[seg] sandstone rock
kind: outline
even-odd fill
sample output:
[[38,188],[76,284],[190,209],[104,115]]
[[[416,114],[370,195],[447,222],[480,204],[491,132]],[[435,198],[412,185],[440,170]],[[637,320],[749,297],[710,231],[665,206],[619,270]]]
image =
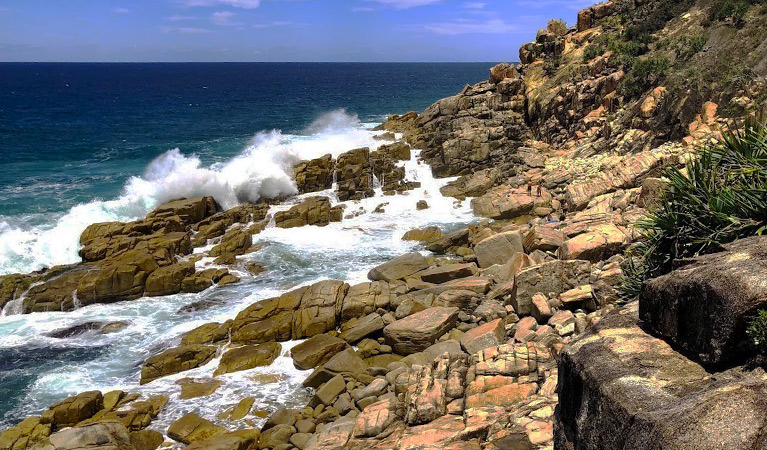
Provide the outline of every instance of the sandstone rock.
[[547,323],[552,316],[553,312],[546,297],[541,294],[535,294],[531,300],[531,315],[536,319],[539,324]]
[[162,433],[154,430],[141,430],[139,431],[134,431],[130,433],[130,442],[132,447],[136,450],[156,450],[163,443],[165,438]]
[[480,268],[486,268],[496,264],[503,265],[512,258],[515,254],[524,252],[521,234],[517,231],[510,231],[501,233],[488,237],[477,244],[474,249]]
[[635,204],[641,208],[652,209],[659,203],[664,191],[666,187],[666,183],[660,178],[648,178],[643,181],[640,193]]
[[210,256],[224,256],[222,255],[233,256],[240,255],[248,252],[253,244],[252,239],[252,235],[249,230],[237,229],[233,229],[228,232],[221,238],[221,242],[212,248],[209,252]]
[[481,408],[491,406],[511,406],[525,399],[533,394],[537,391],[537,385],[533,383],[526,383],[522,384],[510,384],[505,386],[490,390],[484,393],[466,397],[466,408]]
[[228,321],[222,324],[215,322],[202,325],[184,334],[181,341],[182,345],[201,344],[212,344],[224,341],[228,339],[232,321]]
[[429,226],[421,229],[417,229],[411,230],[407,232],[403,235],[402,240],[409,241],[428,242],[444,236],[440,228],[436,226]]
[[215,436],[225,434],[226,430],[199,416],[193,413],[189,413],[172,423],[168,429],[167,434],[171,439],[185,444],[189,444],[193,442],[207,440]]
[[281,344],[274,342],[245,346],[229,350],[222,356],[220,364],[214,373],[214,376],[250,369],[257,367],[270,365],[280,354],[281,350]]
[[212,197],[199,197],[195,198],[177,200],[161,205],[147,215],[147,219],[165,217],[178,216],[188,224],[196,223],[218,212],[220,208]]
[[359,379],[369,377],[367,369],[368,367],[352,348],[348,348],[332,356],[328,361],[316,369],[303,383],[304,386],[316,388],[330,379],[339,374],[346,374],[351,377]]
[[274,214],[275,226],[282,228],[287,228],[300,227],[309,225],[324,226],[328,225],[330,222],[331,206],[328,197],[311,197],[296,205],[286,211],[281,211]]
[[565,234],[551,225],[539,225],[532,228],[525,236],[523,242],[524,247],[527,252],[531,253],[536,250],[551,251],[558,249],[564,242],[566,238]]
[[41,443],[45,442],[51,433],[52,427],[50,423],[41,423],[39,416],[30,416],[25,419],[15,426],[6,429],[0,433],[0,448],[12,450],[23,450],[30,449]]
[[475,215],[492,219],[500,220],[505,219],[512,219],[532,212],[535,205],[535,198],[525,194],[511,190],[508,186],[500,186],[492,189],[483,196],[473,199],[471,205]]
[[621,230],[617,226],[609,224],[592,227],[591,231],[577,236],[564,242],[559,249],[559,258],[567,260],[579,259],[597,262],[606,259],[615,254],[619,253],[630,241],[629,237]]
[[368,274],[368,278],[373,281],[385,281],[389,282],[404,278],[417,272],[428,268],[429,264],[425,257],[419,253],[415,252],[402,255],[378,266],[370,270]]
[[220,380],[212,379],[194,379],[186,378],[176,381],[176,384],[181,386],[181,390],[180,399],[186,399],[207,396],[212,394],[220,387],[222,382]]
[[367,406],[357,418],[353,431],[354,436],[359,437],[374,437],[381,433],[397,419],[396,413],[397,403],[395,399],[386,399]]
[[161,267],[151,273],[146,281],[145,291],[145,295],[150,296],[160,296],[176,294],[181,292],[183,279],[195,272],[194,263],[180,263],[164,267]]
[[511,302],[519,316],[531,314],[532,297],[539,292],[550,293],[548,292],[560,293],[581,285],[588,284],[591,264],[587,261],[552,261],[522,270],[517,276],[516,285],[516,294]]
[[185,448],[189,450],[247,450],[253,448],[254,444],[258,444],[260,437],[260,431],[252,429],[248,429],[220,434],[207,439],[195,441]]
[[459,199],[464,199],[468,197],[479,197],[485,194],[494,186],[497,181],[501,177],[500,170],[494,168],[491,169],[479,171],[471,175],[462,176],[457,180],[451,182],[440,188],[440,192],[443,196],[452,197]]
[[559,298],[564,308],[572,310],[583,309],[590,312],[596,311],[597,307],[596,301],[591,284],[582,286],[580,286],[560,294]]
[[339,374],[329,380],[319,387],[315,393],[315,395],[310,403],[310,407],[315,407],[321,404],[328,406],[332,405],[338,396],[346,390],[346,383],[342,375]]
[[66,429],[53,434],[49,438],[49,444],[37,448],[48,450],[63,449],[80,449],[91,448],[124,450],[134,450],[135,448],[131,443],[131,437],[127,429],[122,424],[113,422],[101,422]]
[[308,441],[304,450],[345,450],[348,442],[356,423],[356,419],[344,417],[329,424],[320,433],[316,433],[313,438]]
[[372,188],[372,169],[370,159],[370,152],[368,148],[359,148],[344,153],[338,156],[336,166],[336,172],[338,196],[340,201],[355,200],[373,196],[374,192]]
[[466,332],[460,339],[461,345],[468,354],[473,354],[490,347],[498,346],[503,342],[506,336],[504,322],[500,319],[496,319]]
[[571,346],[564,349],[559,366],[559,402],[555,415],[555,445],[575,448],[586,445],[602,448],[642,449],[651,448],[680,449],[749,448],[764,440],[764,398],[765,382],[759,377],[759,382],[751,375],[732,376],[728,373],[718,374],[713,380],[702,367],[674,351],[666,342],[648,335],[638,327],[637,305],[634,303],[604,318]]
[[57,429],[72,426],[82,421],[92,417],[103,408],[103,394],[99,391],[88,391],[68,398],[51,406],[48,410],[43,413],[40,419],[40,423],[50,424]]
[[333,178],[333,160],[331,154],[326,154],[319,158],[300,162],[294,166],[295,181],[300,193],[316,192],[332,188]]
[[425,246],[427,250],[437,253],[445,253],[448,249],[469,244],[469,230],[465,228],[431,241]]
[[705,365],[717,365],[742,361],[752,353],[745,329],[751,317],[757,309],[767,308],[767,289],[761,279],[767,259],[767,237],[754,237],[733,242],[724,246],[726,251],[697,258],[682,268],[664,276],[649,280],[643,285],[639,305],[640,315],[649,329],[666,339],[677,347],[694,356]]
[[397,353],[405,355],[421,351],[434,343],[436,339],[455,327],[458,313],[458,308],[435,307],[412,315],[384,327],[384,334],[387,340]]
[[324,363],[337,353],[348,347],[347,341],[325,334],[318,334],[295,346],[291,350],[291,356],[297,369],[306,370],[312,369]]
[[144,362],[141,372],[141,384],[145,384],[164,376],[188,370],[198,367],[207,363],[215,356],[216,347],[205,345],[183,345],[178,347],[172,348],[149,358]]
[[353,318],[364,316],[380,309],[388,309],[394,295],[391,291],[388,283],[377,281],[362,283],[350,287],[343,301],[341,309],[341,320],[346,321]]
[[418,277],[423,281],[428,283],[439,284],[448,282],[454,280],[473,276],[477,274],[477,266],[473,263],[466,264],[447,264],[424,270],[416,273],[411,276]]
[[381,331],[385,325],[384,321],[380,315],[376,313],[372,313],[364,317],[357,319],[353,319],[345,324],[339,337],[347,342],[352,344],[357,342],[368,336]]

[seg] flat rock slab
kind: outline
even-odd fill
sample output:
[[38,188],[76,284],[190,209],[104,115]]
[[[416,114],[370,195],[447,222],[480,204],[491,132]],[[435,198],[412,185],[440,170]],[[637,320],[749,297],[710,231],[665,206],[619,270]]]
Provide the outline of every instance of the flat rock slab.
[[295,346],[291,350],[291,354],[295,367],[302,370],[308,370],[314,368],[330,359],[332,356],[348,347],[347,341],[325,334],[321,334],[312,337],[301,343]]
[[427,269],[429,265],[427,260],[422,254],[415,252],[411,252],[400,256],[378,266],[370,270],[367,277],[372,281],[385,281],[389,282],[404,278],[422,270]]
[[679,450],[685,449],[708,450],[727,448],[763,448],[767,438],[764,427],[767,423],[767,380],[763,371],[748,373],[730,371],[711,376],[699,365],[675,351],[664,341],[648,334],[638,327],[638,305],[633,303],[607,316],[564,350],[559,359],[559,401],[555,415],[555,448],[644,450],[648,449]]
[[423,351],[435,342],[441,336],[456,326],[459,308],[449,307],[435,307],[417,313],[392,323],[384,328],[384,334],[388,342],[390,342],[395,352],[399,354],[406,355]]
[[705,365],[716,365],[739,362],[748,357],[751,350],[745,331],[748,323],[758,309],[767,309],[767,237],[755,237],[734,242],[726,246],[727,251],[697,258],[691,264],[664,276],[646,282],[643,286],[639,302],[640,316],[650,330],[696,358]]
[[278,343],[272,342],[254,345],[249,345],[229,350],[222,356],[220,364],[214,373],[214,376],[270,365],[280,354],[282,346]]

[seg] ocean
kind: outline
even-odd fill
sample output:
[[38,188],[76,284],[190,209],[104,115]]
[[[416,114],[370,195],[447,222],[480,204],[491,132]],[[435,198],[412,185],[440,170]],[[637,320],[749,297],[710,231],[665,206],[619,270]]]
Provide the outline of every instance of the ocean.
[[[379,144],[371,130],[390,114],[424,109],[438,99],[458,93],[465,84],[485,80],[492,63],[410,64],[232,63],[222,64],[51,64],[1,63],[0,76],[0,275],[77,262],[78,239],[82,229],[94,222],[138,219],[159,204],[182,196],[213,195],[225,208],[247,201],[295,194],[290,168],[299,160]],[[138,387],[138,376],[143,359],[176,342],[180,334],[208,321],[231,319],[245,305],[327,277],[361,283],[370,267],[416,247],[399,239],[406,230],[436,224],[448,230],[473,220],[468,204],[441,197],[438,188],[448,180],[433,180],[429,168],[416,159],[404,163],[409,179],[423,184],[407,196],[383,197],[379,188],[377,196],[349,205],[368,213],[331,226],[286,230],[269,228],[253,238],[267,247],[249,257],[269,267],[268,272],[235,285],[211,288],[204,292],[85,307],[74,311],[0,316],[0,430],[71,394],[92,389],[125,389],[146,394],[174,392],[174,381],[187,376],[210,376],[217,363]],[[244,396],[256,394],[263,409],[306,402],[306,391],[299,385],[306,374],[297,371],[285,355],[269,367],[228,375],[226,384],[206,402],[180,400],[176,394],[153,426],[162,431],[179,413],[194,410],[209,417]],[[89,333],[63,340],[46,336],[50,331],[90,321],[128,321],[124,330],[108,335]],[[254,387],[253,376],[261,372],[276,376],[281,381]],[[212,307],[203,311],[183,311],[182,306],[205,299]],[[414,204],[424,198],[431,204],[427,211],[415,211]],[[383,215],[369,213],[383,202],[389,203]],[[289,208],[290,202],[275,209]]]

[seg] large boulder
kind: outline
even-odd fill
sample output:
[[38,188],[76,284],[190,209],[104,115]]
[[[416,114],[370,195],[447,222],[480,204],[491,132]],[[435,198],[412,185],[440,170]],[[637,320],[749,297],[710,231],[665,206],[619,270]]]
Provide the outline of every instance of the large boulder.
[[346,321],[350,319],[364,316],[382,308],[387,309],[395,296],[391,291],[388,283],[377,281],[371,282],[364,282],[350,287],[344,300],[341,309],[341,320]]
[[503,319],[497,319],[465,332],[461,337],[460,342],[463,349],[471,355],[488,348],[498,346],[505,340],[506,333]]
[[91,418],[104,407],[103,397],[101,391],[88,391],[68,398],[51,406],[48,410],[43,413],[40,419],[42,423],[47,423],[58,429],[72,426],[84,420]]
[[532,297],[539,292],[546,294],[553,293],[558,294],[588,283],[590,275],[591,264],[587,261],[567,261],[555,260],[521,270],[517,276],[515,286],[515,292],[511,300],[517,314],[521,316],[531,314]]
[[250,369],[257,367],[270,365],[280,354],[281,350],[281,344],[274,342],[253,345],[249,345],[229,350],[222,357],[219,366],[214,373],[214,376]]
[[419,278],[423,281],[428,283],[439,284],[449,282],[454,280],[473,276],[477,274],[478,272],[476,264],[472,263],[467,263],[465,264],[445,264],[415,273],[413,276]]
[[340,201],[355,200],[373,196],[373,178],[369,148],[359,148],[344,153],[338,156],[336,166],[336,172],[338,197]]
[[302,161],[294,166],[295,181],[300,193],[305,193],[321,191],[332,188],[333,179],[333,160],[331,154],[326,154],[321,157],[307,161]]
[[291,356],[297,369],[306,370],[312,369],[324,363],[337,353],[348,347],[347,342],[342,339],[325,334],[320,334],[310,338],[295,346],[291,350]]
[[41,450],[78,449],[130,450],[136,450],[131,441],[131,436],[127,428],[123,425],[117,422],[99,422],[66,429],[50,435],[49,444],[36,447]]
[[176,216],[182,219],[185,223],[190,225],[202,221],[202,220],[215,214],[220,211],[220,207],[213,198],[214,197],[199,197],[187,199],[182,199],[169,202],[158,207],[147,215],[147,219],[162,218]]
[[581,234],[562,243],[559,249],[559,258],[567,260],[572,260],[576,259],[585,260],[596,262],[606,259],[615,254],[619,253],[629,244],[630,240],[629,236],[619,228],[611,223],[590,228],[589,232]]
[[275,226],[282,228],[289,228],[300,227],[309,225],[322,226],[326,226],[336,217],[332,214],[330,200],[326,197],[311,197],[285,211],[281,211],[274,214]]
[[368,278],[373,281],[385,281],[389,282],[404,278],[429,267],[427,259],[422,254],[415,252],[411,252],[400,256],[378,266],[370,270],[368,274]]
[[188,413],[170,425],[166,434],[172,439],[185,444],[189,444],[193,442],[206,440],[218,435],[226,434],[226,429],[216,425],[212,422],[199,416],[194,413]]
[[260,431],[253,429],[246,429],[216,435],[212,437],[202,440],[196,440],[189,445],[184,449],[193,450],[247,450],[252,448],[258,443],[260,436]]
[[536,198],[520,191],[513,190],[507,186],[500,186],[491,190],[482,196],[476,198],[471,201],[471,205],[475,215],[498,220],[505,219],[513,219],[517,217],[531,213],[535,206]]
[[647,449],[680,450],[684,449],[709,450],[725,448],[762,448],[767,441],[765,413],[767,406],[767,384],[762,373],[743,374],[730,371],[712,377],[699,365],[673,350],[666,342],[648,335],[638,325],[638,305],[634,303],[603,319],[563,351],[559,361],[559,402],[555,414],[555,448],[643,450]]
[[522,237],[520,231],[508,231],[488,237],[476,244],[474,249],[480,268],[487,268],[496,264],[503,265],[512,258],[516,253],[524,253]]
[[172,348],[147,359],[142,366],[140,384],[146,384],[158,378],[188,370],[201,366],[212,360],[216,352],[216,346],[191,344]]
[[450,307],[434,307],[417,313],[391,323],[384,328],[384,334],[388,342],[390,342],[395,352],[399,354],[406,355],[422,351],[431,345],[441,336],[455,327],[458,315],[458,308]]
[[746,334],[746,328],[758,309],[767,309],[767,285],[764,281],[764,275],[767,268],[767,237],[753,237],[725,245],[726,251],[697,258],[688,265],[667,275],[643,283],[639,305],[640,315],[650,330],[707,365],[729,364],[742,361],[754,351]]

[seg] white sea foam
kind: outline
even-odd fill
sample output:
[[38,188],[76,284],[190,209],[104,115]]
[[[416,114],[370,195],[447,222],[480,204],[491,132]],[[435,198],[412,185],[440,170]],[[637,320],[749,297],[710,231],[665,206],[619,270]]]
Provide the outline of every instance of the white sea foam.
[[[362,211],[361,215],[322,227],[311,226],[285,230],[271,226],[253,238],[268,245],[261,251],[243,256],[268,266],[269,271],[253,279],[242,273],[242,283],[209,289],[201,293],[177,295],[103,305],[90,305],[69,313],[53,312],[0,317],[0,350],[27,347],[104,349],[87,361],[66,362],[40,372],[20,400],[15,413],[36,414],[65,395],[95,389],[105,391],[118,388],[149,395],[158,393],[171,394],[171,401],[152,426],[161,431],[182,414],[195,410],[213,421],[217,413],[246,396],[257,397],[256,408],[272,410],[279,404],[300,406],[308,399],[300,383],[308,373],[294,369],[291,359],[284,354],[271,366],[219,377],[225,384],[205,401],[180,399],[176,379],[187,377],[210,377],[217,365],[218,358],[200,368],[138,386],[140,365],[146,358],[178,342],[179,335],[205,322],[232,319],[243,308],[254,302],[318,280],[332,278],[354,283],[364,281],[370,268],[398,254],[418,248],[416,244],[402,241],[401,236],[412,228],[435,224],[447,228],[472,220],[469,202],[457,204],[454,199],[441,197],[438,189],[449,180],[434,180],[427,165],[418,161],[418,151],[414,151],[412,160],[403,163],[409,180],[420,182],[422,186],[403,195],[384,196],[379,188],[374,197],[346,203],[346,212]],[[173,150],[154,161],[143,176],[128,181],[125,194],[116,200],[91,202],[74,208],[46,229],[36,230],[25,250],[35,257],[45,255],[48,264],[62,258],[59,252],[72,254],[75,262],[79,230],[94,221],[139,218],[157,203],[182,195],[213,195],[226,206],[245,195],[266,195],[286,189],[284,164],[290,164],[297,158],[311,158],[327,153],[337,154],[361,146],[376,146],[371,133],[352,120],[338,126],[339,112],[334,117],[326,117],[311,136],[284,136],[274,132],[258,135],[247,149],[229,162],[206,168],[195,158]],[[45,334],[90,321],[102,322],[123,321],[129,325],[121,331],[104,335],[95,331],[67,339],[55,339]],[[281,374],[286,378],[278,383],[259,385],[250,378],[257,373]],[[179,308],[201,300],[221,301],[207,310],[184,313]],[[328,195],[334,204],[340,203],[332,191],[298,196],[271,210],[282,210],[310,195]],[[25,233],[18,224],[0,230],[0,245],[16,233]],[[430,209],[417,211],[416,202],[426,199]],[[381,203],[387,203],[384,213],[372,213]],[[240,427],[242,423],[219,422],[226,427]],[[175,186],[170,180],[187,183],[186,187]]]
[[181,148],[172,149],[159,156],[149,164],[143,175],[131,177],[126,184],[123,194],[117,199],[108,201],[98,200],[75,206],[65,214],[51,217],[47,224],[31,226],[11,223],[11,218],[0,218],[0,274],[29,271],[60,264],[68,264],[80,261],[77,254],[79,236],[89,224],[106,221],[127,221],[142,217],[156,206],[176,198],[211,195],[226,209],[242,202],[293,195],[298,191],[292,179],[292,165],[303,159],[315,158],[327,153],[336,155],[353,148],[365,146],[376,147],[379,143],[373,139],[373,134],[362,127],[357,117],[338,109],[322,116],[309,126],[304,135],[286,135],[276,130],[258,133],[241,153],[229,161],[205,167],[197,156],[184,154]]

